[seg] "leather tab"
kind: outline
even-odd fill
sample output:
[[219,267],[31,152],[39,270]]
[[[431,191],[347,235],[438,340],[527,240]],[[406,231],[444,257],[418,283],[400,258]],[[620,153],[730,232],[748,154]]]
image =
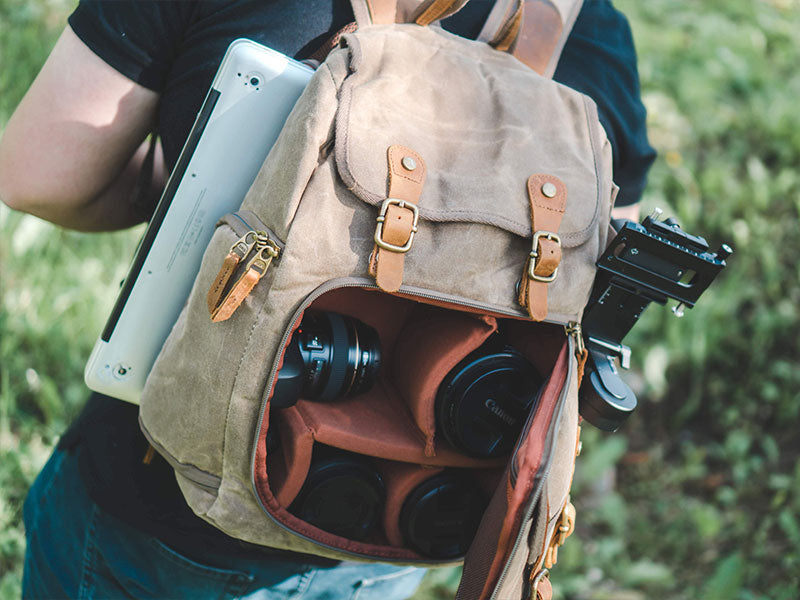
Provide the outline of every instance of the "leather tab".
[[229,319],[256,285],[264,274],[253,268],[251,268],[239,279],[230,291],[223,302],[212,312],[211,317],[212,322],[220,322]]
[[535,174],[528,179],[528,193],[531,206],[532,232],[533,236],[531,253],[527,261],[521,282],[518,300],[520,304],[527,309],[532,320],[541,321],[545,319],[547,314],[547,285],[556,278],[558,266],[561,260],[561,245],[557,233],[566,207],[567,193],[565,184],[555,176],[543,174]]
[[558,48],[563,33],[564,23],[557,7],[549,0],[526,0],[515,44],[512,51],[512,55],[540,74],[545,75],[552,57]]
[[369,269],[379,287],[388,292],[397,291],[402,284],[405,254],[410,249],[417,226],[418,214],[416,206],[421,194],[426,172],[425,164],[421,157],[414,151],[399,145],[392,145],[387,152],[389,179],[389,187],[388,196],[381,209],[375,236],[376,243],[371,256]]
[[207,294],[207,303],[209,314],[213,316],[217,308],[224,289],[234,272],[241,259],[239,255],[234,252],[230,252],[225,258],[222,266],[210,288]]

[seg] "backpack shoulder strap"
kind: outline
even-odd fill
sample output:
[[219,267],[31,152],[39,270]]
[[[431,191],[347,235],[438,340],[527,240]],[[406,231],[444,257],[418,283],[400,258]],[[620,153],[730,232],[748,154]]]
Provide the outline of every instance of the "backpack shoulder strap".
[[584,0],[497,0],[478,38],[503,51],[509,51],[522,62],[545,77],[552,77],[564,46],[582,6]]
[[[552,77],[566,41],[583,4],[583,0],[497,0],[478,38],[499,50],[510,52],[522,62],[545,77]],[[453,14],[462,8],[469,0],[350,0],[358,27],[374,24],[388,24],[396,22],[415,22],[420,25],[427,25]]]

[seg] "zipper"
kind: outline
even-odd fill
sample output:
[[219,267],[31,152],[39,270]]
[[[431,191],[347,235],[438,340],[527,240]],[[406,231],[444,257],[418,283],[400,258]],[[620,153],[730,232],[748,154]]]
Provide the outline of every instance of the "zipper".
[[517,481],[519,465],[518,456],[518,452],[525,436],[524,434],[528,431],[533,420],[541,399],[543,389],[547,386],[544,384],[537,394],[533,408],[529,412],[521,434],[518,439],[511,456],[510,475],[512,487],[515,487]]
[[[520,527],[512,549],[495,586],[490,600],[497,600],[499,592],[508,574],[512,557],[517,553],[524,537],[523,533],[524,527]],[[533,511],[542,493],[544,485],[552,468],[553,461],[549,460],[547,464],[537,487],[531,495],[531,499],[526,509],[522,522],[523,524],[532,518]],[[569,383],[574,367],[573,361],[569,360],[567,372],[558,398],[557,413],[552,416],[555,422],[559,422],[569,387]],[[557,428],[551,429],[550,453],[552,454],[556,442]],[[569,349],[571,353],[575,352],[575,340],[571,334],[568,339]]]
[[[227,223],[240,238],[232,245],[221,266],[207,294],[207,302],[212,321],[217,322],[229,319],[266,273],[275,258],[279,258],[284,246],[275,235],[255,214],[249,211],[242,211],[226,215],[220,220],[220,224]],[[232,285],[224,299],[222,295],[241,263],[250,257],[236,282]],[[257,223],[256,227],[250,224],[253,220]]]
[[[260,438],[269,395],[281,363],[282,351],[286,346],[298,321],[307,308],[320,296],[335,289],[356,288],[380,290],[379,286],[371,279],[359,277],[346,277],[332,280],[322,284],[306,297],[293,314],[279,344],[281,351],[274,360],[264,389],[255,435],[256,446]],[[427,290],[410,286],[402,286],[400,291],[394,295],[401,297],[421,298],[449,304],[483,312],[518,318],[527,317],[527,313],[521,310],[517,311],[464,300],[448,294],[434,294]],[[254,445],[251,457],[250,472],[253,491],[264,513],[279,527],[299,537],[322,547],[355,557],[365,557],[366,553],[360,553],[329,545],[294,530],[281,522],[270,513],[263,501],[256,484],[255,475],[256,447]],[[429,559],[423,562],[433,565],[441,565],[454,564],[454,559],[433,560]],[[381,560],[388,562],[403,562],[409,559],[381,557]],[[545,321],[546,322],[563,325],[560,321]]]

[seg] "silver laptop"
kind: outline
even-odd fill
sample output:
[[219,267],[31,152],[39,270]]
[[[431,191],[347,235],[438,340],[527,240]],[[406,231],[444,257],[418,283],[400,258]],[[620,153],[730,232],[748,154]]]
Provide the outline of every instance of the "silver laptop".
[[85,368],[85,381],[90,388],[113,397],[137,403],[151,368],[186,300],[217,221],[224,214],[237,210],[302,91],[313,73],[311,68],[250,40],[239,39],[229,46],[136,254],[106,326],[97,341]]

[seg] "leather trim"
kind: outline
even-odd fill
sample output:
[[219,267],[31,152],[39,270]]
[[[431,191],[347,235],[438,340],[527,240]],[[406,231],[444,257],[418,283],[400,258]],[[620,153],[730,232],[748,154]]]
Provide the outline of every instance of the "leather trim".
[[430,0],[426,2],[423,2],[419,8],[414,20],[419,25],[429,25],[434,22],[440,20],[457,12],[469,1],[467,0]]
[[[389,177],[389,189],[387,198],[397,199],[416,206],[421,194],[426,172],[425,164],[421,156],[412,150],[398,145],[389,146],[387,154]],[[370,258],[370,273],[374,276],[379,287],[388,292],[397,292],[402,284],[405,256],[405,252],[379,247],[376,242]],[[415,227],[414,214],[411,209],[392,203],[386,210],[383,221],[382,240],[388,244],[401,247],[409,243]],[[406,168],[402,163],[410,158],[413,162],[413,169]]]
[[[528,310],[530,318],[535,321],[543,321],[547,315],[547,281],[531,278],[531,261],[535,260],[534,275],[545,279],[556,275],[556,270],[561,260],[561,243],[541,236],[536,247],[531,249],[539,254],[536,259],[530,256],[526,262],[521,281],[518,300],[520,304]],[[566,208],[567,192],[565,184],[555,176],[543,174],[530,175],[527,188],[531,206],[532,230],[536,241],[536,232],[557,233]],[[543,193],[543,187],[547,184],[554,186],[554,195],[550,198]]]
[[555,51],[559,46],[564,27],[558,8],[549,0],[526,0],[523,5],[524,9],[518,35],[512,50],[512,55],[538,73],[544,75]]

